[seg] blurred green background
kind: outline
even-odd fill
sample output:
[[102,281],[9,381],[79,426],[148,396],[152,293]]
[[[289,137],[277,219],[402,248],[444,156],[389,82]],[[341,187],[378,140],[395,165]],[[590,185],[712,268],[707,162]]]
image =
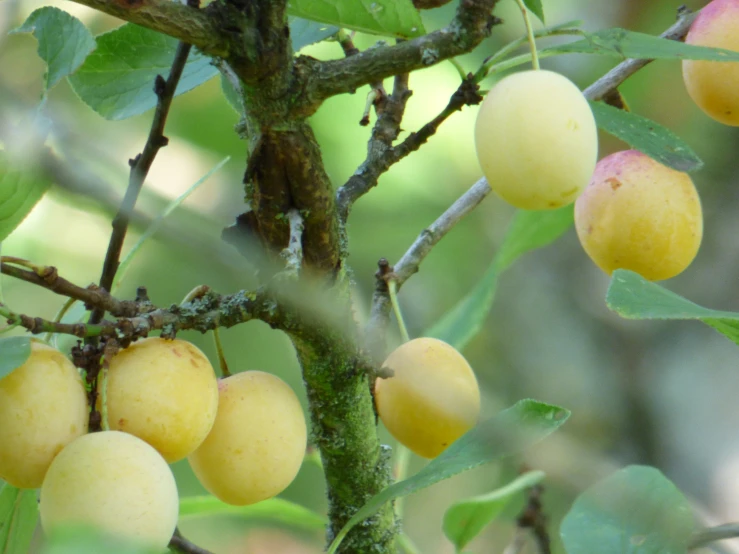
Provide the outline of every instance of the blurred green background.
[[[558,552],[557,526],[576,494],[625,463],[655,464],[690,497],[704,523],[739,520],[739,402],[739,349],[702,324],[623,321],[605,307],[604,298],[609,279],[586,258],[573,229],[550,247],[527,255],[502,278],[494,308],[482,332],[464,352],[477,374],[483,390],[483,410],[487,416],[526,396],[561,405],[574,412],[564,429],[517,460],[478,469],[415,494],[406,501],[406,529],[425,554],[453,553],[440,528],[443,512],[452,501],[489,491],[516,474],[522,462],[547,472],[545,502]],[[711,121],[691,103],[682,83],[679,63],[660,60],[627,81],[621,89],[632,109],[678,132],[707,164],[693,176],[704,203],[705,235],[699,256],[688,270],[664,285],[700,304],[726,310],[739,310],[738,206],[739,202],[739,131]],[[398,259],[417,235],[481,175],[474,151],[472,130],[477,108],[467,108],[447,121],[425,147],[392,168],[351,212],[350,243],[359,317],[368,311],[378,258]],[[171,140],[152,168],[139,209],[152,217],[227,155],[232,158],[170,217],[174,227],[194,232],[216,245],[221,231],[242,210],[245,145],[232,130],[238,120],[215,79],[175,100],[166,131]],[[412,337],[419,335],[472,288],[494,256],[513,211],[492,195],[436,247],[399,296]],[[58,189],[51,191],[2,247],[3,253],[58,267],[62,275],[82,285],[97,281],[109,236],[111,213]],[[145,245],[126,277],[118,296],[129,297],[143,284],[157,306],[177,303],[195,286],[205,283],[224,293],[252,286],[255,281],[234,250],[229,264],[200,249],[156,237]],[[86,107],[64,81],[49,95],[48,108],[66,127],[65,152],[122,193],[127,180],[127,160],[140,151],[147,135],[152,112],[123,121],[106,121]],[[40,96],[44,68],[31,35],[6,35],[44,1],[4,0],[0,5],[0,104],[32,106]],[[656,0],[562,0],[544,3],[550,24],[582,18],[586,31],[615,26],[657,34],[672,24],[679,4],[699,9],[706,1]],[[184,521],[184,535],[218,553],[320,553],[323,537],[296,533],[287,528],[244,523],[235,517]],[[368,88],[329,100],[311,120],[333,183],[340,186],[362,162],[371,128],[359,126]],[[232,370],[262,369],[278,374],[306,400],[293,348],[285,336],[256,321],[221,333]],[[455,68],[447,62],[411,75],[413,92],[403,125],[405,132],[418,128],[441,110],[459,82]],[[51,319],[63,302],[58,296],[4,277],[3,292],[15,310]],[[483,58],[524,32],[514,0],[502,0],[495,13],[506,20],[475,53],[459,59],[467,70],[475,70]],[[611,58],[571,55],[543,60],[543,67],[561,71],[584,88],[618,61]],[[282,496],[323,513],[326,507],[321,470],[308,462]],[[501,552],[510,540],[520,501],[467,548],[473,553]],[[118,26],[121,22],[69,2],[55,2],[98,33]],[[174,465],[182,495],[204,494],[185,462]],[[440,27],[452,17],[456,3],[422,14],[429,30]],[[310,46],[305,53],[322,58],[341,56],[337,42]],[[196,343],[217,361],[210,336],[184,332],[181,336]],[[601,135],[601,156],[625,147],[623,142]],[[364,49],[377,39],[359,35],[357,45]],[[126,246],[131,247],[142,229],[130,233]],[[426,463],[414,458],[412,471]]]

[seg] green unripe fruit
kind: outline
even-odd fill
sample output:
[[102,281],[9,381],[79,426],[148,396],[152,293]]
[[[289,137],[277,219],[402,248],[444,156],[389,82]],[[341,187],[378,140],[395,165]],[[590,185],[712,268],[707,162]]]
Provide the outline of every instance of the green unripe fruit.
[[512,74],[499,81],[486,96],[478,112],[475,129],[475,142],[478,159],[484,175],[493,191],[515,207],[530,210],[546,210],[559,208],[571,204],[587,186],[597,160],[598,144],[596,123],[590,106],[580,90],[568,79],[561,74],[545,70],[532,70]]

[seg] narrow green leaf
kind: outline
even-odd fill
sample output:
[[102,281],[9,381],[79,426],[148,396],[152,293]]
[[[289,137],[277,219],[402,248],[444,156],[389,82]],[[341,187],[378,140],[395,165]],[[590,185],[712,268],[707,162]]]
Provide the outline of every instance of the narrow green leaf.
[[558,238],[573,225],[575,208],[571,205],[557,210],[545,211],[521,211],[516,212],[503,243],[488,269],[473,290],[422,335],[440,339],[461,350],[472,340],[482,327],[494,301],[498,280],[503,271],[509,267],[522,255],[532,250],[546,246]]
[[0,338],[0,379],[8,375],[17,368],[24,364],[30,355],[31,349],[30,343],[31,341],[30,337],[21,336]]
[[64,77],[73,73],[96,47],[95,39],[81,21],[64,11],[54,7],[46,6],[33,11],[23,24],[9,33],[32,33],[38,42],[38,54],[47,65],[47,72],[45,76],[45,89],[49,90]]
[[669,320],[699,320],[715,329],[737,344],[739,344],[739,313],[708,309],[698,305],[655,283],[648,281],[635,272],[620,269],[613,272],[612,279],[606,295],[606,305],[624,318],[642,320],[656,319]]
[[322,41],[338,32],[339,28],[335,26],[308,20],[298,17],[289,17],[288,20],[293,51],[298,52],[303,48],[309,45]]
[[662,59],[687,59],[717,61],[739,61],[739,52],[723,49],[691,45],[680,41],[671,40],[652,35],[630,31],[619,28],[613,28],[586,34],[585,38],[577,41],[547,48],[542,50],[547,55],[570,53],[578,53],[608,55],[623,58]]
[[599,128],[611,134],[663,164],[679,171],[690,172],[702,168],[703,162],[687,144],[670,130],[651,120],[642,116],[616,108],[601,102],[589,102]]
[[51,185],[49,181],[27,167],[19,167],[11,161],[7,153],[0,149],[0,242],[6,239],[10,234],[27,216]]
[[510,455],[519,453],[549,435],[557,429],[568,419],[570,412],[562,408],[530,400],[522,400],[487,421],[482,422],[455,442],[440,455],[417,473],[406,480],[395,483],[370,499],[347,523],[337,535],[328,550],[329,554],[335,553],[346,534],[356,525],[372,515],[387,502],[410,494],[465,471]]
[[116,273],[112,289],[114,292],[124,278],[129,265],[144,243],[155,234],[160,227],[164,219],[174,211],[187,198],[230,160],[230,156],[227,156],[212,168],[179,196],[169,203],[165,209],[149,226],[136,243],[126,255],[121,262]]
[[230,81],[222,73],[220,77],[221,81],[221,87],[225,97],[229,104],[237,114],[243,114],[244,111],[241,97]]
[[310,20],[377,35],[405,38],[424,35],[425,31],[418,11],[414,6],[411,0],[289,0],[288,5],[288,14]]
[[33,534],[38,518],[38,506],[35,490],[20,490],[4,482],[0,494],[0,554],[28,554]]
[[535,14],[540,21],[545,25],[545,18],[542,4],[542,0],[524,0],[525,5],[531,12]]
[[118,536],[109,535],[97,528],[75,525],[73,526],[65,526],[55,530],[53,534],[47,538],[40,554],[161,554],[161,550],[147,547]]
[[613,474],[580,495],[562,522],[560,533],[568,554],[685,554],[692,534],[696,527],[689,503],[675,485],[654,468],[645,466],[629,466]]
[[[68,77],[72,87],[82,100],[98,113],[109,120],[119,120],[143,113],[156,106],[157,98],[153,89],[156,76],[167,77],[174,57],[178,41],[166,35],[129,23],[96,37],[97,47],[75,74]],[[176,95],[184,93],[214,77],[218,72],[208,57],[192,49],[177,88]]]
[[324,530],[328,522],[326,518],[301,505],[279,498],[274,498],[251,505],[245,506],[235,506],[224,503],[211,495],[180,498],[180,518],[212,516],[217,515],[230,515],[239,516],[244,519],[277,522],[307,530]]
[[445,534],[459,552],[499,515],[515,495],[542,481],[545,476],[543,471],[531,471],[523,474],[508,484],[489,493],[459,501],[451,505],[444,515],[443,530]]

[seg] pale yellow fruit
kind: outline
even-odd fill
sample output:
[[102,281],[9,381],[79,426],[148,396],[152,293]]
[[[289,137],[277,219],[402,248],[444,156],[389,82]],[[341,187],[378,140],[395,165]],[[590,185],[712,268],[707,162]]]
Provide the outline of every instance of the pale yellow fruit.
[[215,420],[218,402],[218,384],[214,370],[207,357],[191,343],[181,340],[166,340],[156,336],[135,342],[114,356],[108,372],[107,391],[108,420],[110,429],[130,433],[148,442],[170,463],[183,459],[198,447],[206,437]]
[[207,490],[224,502],[234,505],[248,505],[276,496],[294,480],[302,463],[307,445],[307,429],[302,407],[293,390],[281,379],[271,374],[259,371],[247,371],[222,379],[219,384],[220,394],[218,412],[213,428],[204,442],[188,459],[194,473]]
[[451,444],[476,425],[480,410],[480,394],[475,374],[466,360],[455,348],[440,340],[432,338],[418,338],[402,344],[390,354],[383,364],[383,368],[392,370],[393,376],[386,379],[377,379],[375,386],[375,402],[380,419],[391,434],[402,444],[418,455],[427,458],[435,458]]
[[[686,60],[682,61],[683,77],[689,95],[699,108],[716,121],[730,126],[739,126],[739,62]],[[739,52],[739,0],[714,0],[702,9],[693,23],[685,40],[687,44],[725,49]]]
[[615,269],[626,269],[638,273],[648,280],[662,280],[671,278],[685,270],[696,256],[700,246],[703,230],[702,210],[699,195],[689,175],[663,165],[637,150],[628,150],[611,154],[598,163],[591,183],[575,205],[575,222],[578,237],[586,253],[609,276]]
[[87,431],[89,413],[86,393],[78,371],[69,359],[57,350],[39,341],[31,340],[31,355],[25,363],[0,380],[0,477],[12,485],[21,488],[39,488],[49,465],[63,447]]
[[561,74],[545,70],[532,70],[512,74],[499,81],[487,94],[478,112],[475,129],[475,142],[478,159],[484,175],[493,191],[514,207],[530,210],[543,210],[554,209],[571,204],[587,185],[597,160],[598,142],[596,123],[588,102],[575,84]]
[[77,439],[64,448],[51,465],[41,488],[40,501],[40,514],[42,526],[46,534],[53,534],[55,530],[71,526],[93,526],[105,532],[133,540],[153,548],[165,548],[173,535],[178,519],[179,501],[175,479],[168,465],[158,452],[145,442],[129,434],[115,431],[107,431],[89,434]]

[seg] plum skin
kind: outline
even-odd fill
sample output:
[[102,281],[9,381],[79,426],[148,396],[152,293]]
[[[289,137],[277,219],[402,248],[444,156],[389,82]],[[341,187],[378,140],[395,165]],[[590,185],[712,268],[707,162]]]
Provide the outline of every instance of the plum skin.
[[103,431],[82,436],[65,447],[52,463],[41,488],[39,507],[42,527],[47,535],[53,535],[55,530],[77,525],[93,526],[107,533],[136,541],[143,545],[164,549],[173,535],[177,522],[179,510],[178,492],[173,474],[166,462],[154,448],[135,436],[117,431]]
[[180,339],[168,340],[157,337],[150,337],[136,342],[119,352],[111,359],[107,380],[107,403],[109,428],[133,434],[151,444],[170,463],[184,459],[200,445],[207,435],[215,420],[218,402],[218,383],[214,370],[207,357],[193,344]]
[[609,275],[616,269],[631,270],[652,281],[668,279],[677,275],[686,269],[697,255],[702,240],[703,222],[700,197],[689,175],[666,166],[636,150],[628,150],[610,154],[599,162],[589,186],[575,204],[575,224],[578,237],[585,251],[598,267]]
[[546,70],[531,70],[512,74],[499,81],[487,94],[479,110],[475,126],[475,144],[478,160],[489,185],[496,194],[515,207],[528,210],[551,210],[571,204],[586,187],[597,161],[598,137],[595,119],[587,101],[577,86],[561,74]]
[[30,356],[25,363],[0,380],[0,477],[15,487],[31,489],[40,487],[49,466],[62,448],[87,431],[89,412],[86,392],[79,373],[71,361],[56,349],[38,340],[32,340]]
[[199,448],[188,457],[189,464],[198,479],[209,492],[225,503],[240,506],[249,505],[274,497],[285,489],[295,478],[302,464],[307,444],[307,427],[302,407],[293,390],[280,378],[269,373],[254,370],[238,373],[220,380],[218,412],[212,430]]
[[[706,115],[723,124],[731,126],[739,126],[739,63],[701,60],[682,60],[683,79],[689,95],[693,101]],[[700,46],[721,48],[739,52],[739,0],[714,0],[702,9],[691,26],[685,40],[687,44]]]
[[376,380],[374,392],[377,411],[382,422],[394,438],[419,456],[426,458],[435,458],[457,439],[476,425],[480,410],[480,394],[475,374],[463,356],[449,344],[434,338],[417,338],[402,344],[387,357],[382,367],[394,372],[392,377]]

